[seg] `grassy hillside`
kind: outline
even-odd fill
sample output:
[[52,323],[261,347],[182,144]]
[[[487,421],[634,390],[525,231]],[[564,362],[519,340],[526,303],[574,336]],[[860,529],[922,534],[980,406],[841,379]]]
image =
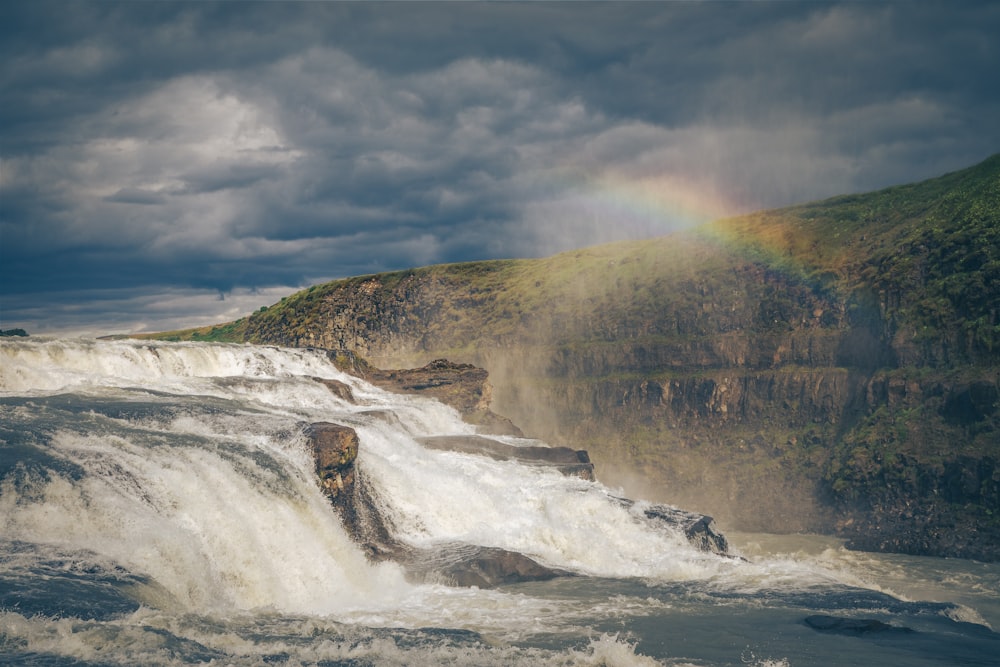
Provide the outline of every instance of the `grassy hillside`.
[[538,436],[590,450],[604,480],[633,486],[634,493],[712,513],[731,526],[756,529],[838,531],[862,546],[915,552],[1000,557],[1000,162],[998,155],[977,166],[925,182],[728,219],[658,239],[585,248],[543,259],[480,262],[435,266],[336,281],[304,290],[233,324],[162,335],[174,339],[230,340],[354,349],[384,368],[423,364],[437,356],[486,367],[496,388],[494,408]]
[[247,319],[242,318],[234,322],[197,328],[171,331],[141,334],[132,334],[132,338],[143,339],[164,340],[173,342],[188,341],[213,342],[245,342]]
[[[951,363],[955,354],[963,361],[991,360],[1000,345],[1000,326],[996,322],[996,309],[1000,296],[1000,155],[975,167],[926,182],[714,222],[689,234],[678,234],[648,241],[620,243],[568,252],[547,259],[494,261],[426,267],[376,276],[362,276],[311,287],[237,323],[164,334],[178,339],[229,340],[254,339],[272,328],[294,327],[290,334],[310,332],[329,292],[378,280],[384,290],[413,279],[462,285],[462,292],[433,305],[447,320],[441,327],[489,327],[471,336],[498,340],[527,333],[570,340],[618,338],[603,329],[562,329],[561,322],[608,324],[601,320],[642,319],[650,308],[678,312],[704,307],[705,297],[733,287],[724,272],[750,264],[781,277],[783,282],[801,285],[816,294],[830,294],[848,302],[855,318],[871,317],[865,308],[879,308],[900,344],[916,345],[917,350],[904,350],[922,364]],[[551,331],[532,330],[524,320],[539,316],[552,321]],[[782,304],[780,295],[773,295],[770,304],[782,318],[782,308],[797,308],[795,303]]]
[[912,337],[922,356],[912,360],[924,364],[947,363],[954,360],[943,349],[967,361],[994,361],[1000,346],[1000,327],[997,313],[1000,291],[1000,154],[975,167],[917,184],[896,187],[869,194],[838,197],[822,202],[713,223],[709,228],[722,237],[733,239],[769,265],[801,272],[804,277],[862,301],[876,298],[895,334]]

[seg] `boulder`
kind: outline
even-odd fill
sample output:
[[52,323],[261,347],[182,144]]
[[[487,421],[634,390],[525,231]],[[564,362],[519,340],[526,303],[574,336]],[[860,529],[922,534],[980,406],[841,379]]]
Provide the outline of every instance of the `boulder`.
[[403,561],[411,578],[426,582],[442,583],[448,585],[467,587],[490,588],[505,584],[548,580],[561,576],[569,576],[571,573],[547,567],[523,554],[494,547],[486,547],[461,543],[440,544],[431,549],[410,550]]
[[313,380],[325,386],[336,396],[349,403],[354,404],[356,403],[352,388],[345,383],[337,380],[314,377]]
[[906,635],[916,632],[912,629],[904,626],[894,626],[875,619],[857,619],[824,615],[812,615],[804,619],[804,623],[809,627],[817,631],[830,634],[836,634],[850,636],[864,636],[876,634],[881,635]]
[[[701,550],[728,557],[734,557],[729,548],[728,539],[716,528],[713,517],[667,505],[655,504],[642,509],[644,517],[653,525],[681,532],[691,544]],[[635,501],[626,498],[612,497],[613,500],[626,507],[630,508],[636,505]]]
[[315,462],[315,470],[324,491],[336,504],[344,502],[346,498],[350,497],[355,478],[354,464],[358,453],[359,441],[357,434],[351,427],[326,422],[318,422],[310,425],[304,430],[311,446]]
[[644,510],[644,514],[648,520],[668,526],[679,528],[691,544],[702,550],[725,556],[731,556],[727,539],[723,534],[716,529],[713,517],[665,505],[654,505]]

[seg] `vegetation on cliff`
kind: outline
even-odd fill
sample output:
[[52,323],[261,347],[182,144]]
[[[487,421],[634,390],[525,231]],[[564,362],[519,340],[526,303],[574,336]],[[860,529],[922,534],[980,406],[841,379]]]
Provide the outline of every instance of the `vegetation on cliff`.
[[132,338],[164,340],[174,342],[187,341],[212,342],[244,342],[246,338],[246,332],[247,318],[242,318],[234,322],[190,329],[152,333],[132,334]]
[[420,365],[439,357],[486,367],[495,387],[494,408],[530,433],[589,450],[605,480],[643,487],[632,492],[706,511],[730,526],[753,529],[838,531],[863,547],[997,559],[1000,551],[1000,155],[977,166],[925,182],[723,220],[667,237],[582,249],[543,259],[464,263],[351,278],[312,287],[232,324],[188,332],[172,332],[168,337],[231,340],[355,350],[382,368]]

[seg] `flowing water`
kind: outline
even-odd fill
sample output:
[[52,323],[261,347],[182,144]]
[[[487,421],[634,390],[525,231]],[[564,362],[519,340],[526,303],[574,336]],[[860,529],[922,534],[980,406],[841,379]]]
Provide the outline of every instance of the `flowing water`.
[[[450,408],[427,399],[386,393],[334,368],[322,352],[232,345],[10,339],[0,342],[0,664],[8,665],[825,665],[996,665],[1000,645],[1000,566],[969,561],[878,555],[846,551],[833,539],[805,536],[729,535],[742,559],[699,552],[682,537],[642,521],[642,501],[630,508],[612,500],[622,492],[540,467],[421,447],[419,437],[474,433]],[[515,550],[576,575],[485,590],[414,582],[397,563],[372,564],[350,539],[317,482],[304,427],[321,420],[354,427],[362,442],[358,462],[398,540],[419,548],[458,542]],[[352,386],[355,402],[340,399],[313,378],[335,379]]]

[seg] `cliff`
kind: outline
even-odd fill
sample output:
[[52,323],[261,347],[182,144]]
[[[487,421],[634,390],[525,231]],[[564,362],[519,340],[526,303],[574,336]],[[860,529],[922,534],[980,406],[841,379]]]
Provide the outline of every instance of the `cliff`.
[[730,219],[658,239],[594,247],[546,258],[447,265],[347,279],[312,287],[238,322],[185,335],[356,351],[380,367],[420,366],[441,357],[487,369],[494,386],[493,406],[532,435],[589,451],[603,479],[638,495],[711,513],[728,529],[836,532],[863,548],[997,560],[1000,548],[1000,155],[979,165],[926,182]]

